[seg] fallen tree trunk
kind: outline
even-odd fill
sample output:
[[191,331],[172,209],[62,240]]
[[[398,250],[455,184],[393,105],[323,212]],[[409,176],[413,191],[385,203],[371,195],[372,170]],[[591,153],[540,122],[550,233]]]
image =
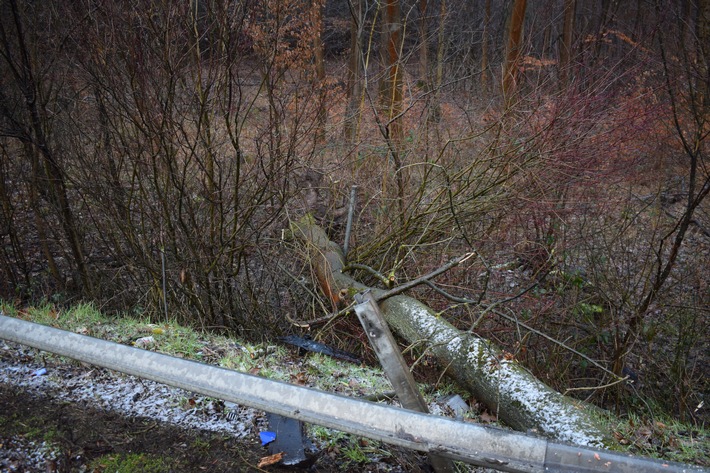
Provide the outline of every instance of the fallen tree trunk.
[[[580,445],[609,447],[614,442],[612,434],[598,421],[598,408],[562,395],[544,384],[513,359],[508,359],[502,351],[492,343],[469,332],[460,331],[442,318],[437,316],[432,309],[415,299],[404,295],[397,295],[378,302],[386,320],[395,333],[411,344],[425,343],[446,373],[494,412],[508,426],[521,431],[533,430],[555,439]],[[336,304],[341,304],[355,293],[370,289],[376,298],[386,291],[363,285],[342,272],[345,263],[342,251],[310,217],[306,216],[290,226],[294,236],[306,244],[310,261],[324,293]]]

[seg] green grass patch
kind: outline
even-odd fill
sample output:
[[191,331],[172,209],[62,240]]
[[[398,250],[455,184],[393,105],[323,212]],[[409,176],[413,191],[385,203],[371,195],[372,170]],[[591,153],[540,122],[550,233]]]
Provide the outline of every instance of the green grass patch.
[[171,471],[171,465],[161,457],[145,454],[130,453],[128,454],[111,454],[100,457],[92,461],[90,468],[95,473],[103,472],[110,473],[167,473]]
[[695,426],[662,416],[644,418],[634,415],[630,415],[625,419],[617,424],[613,430],[617,439],[624,449],[636,454],[656,458],[684,463],[710,465],[710,431],[703,426]]
[[320,354],[315,353],[307,355],[305,369],[310,379],[317,379],[316,385],[320,389],[332,392],[348,393],[358,396],[368,395],[390,391],[393,388],[381,370],[361,365],[357,365]]

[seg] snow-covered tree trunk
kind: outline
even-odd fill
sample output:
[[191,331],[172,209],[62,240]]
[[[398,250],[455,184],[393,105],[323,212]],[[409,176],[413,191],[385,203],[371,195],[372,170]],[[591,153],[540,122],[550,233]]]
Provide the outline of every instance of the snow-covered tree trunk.
[[[432,309],[415,299],[404,295],[397,295],[378,302],[381,310],[392,330],[409,343],[425,343],[447,374],[492,410],[503,423],[517,430],[537,432],[555,439],[588,446],[608,446],[614,442],[612,435],[599,420],[599,411],[595,407],[562,395],[541,382],[517,362],[492,343],[469,332],[460,331],[442,318],[437,316]],[[342,252],[337,244],[329,240],[323,229],[318,226],[308,216],[292,224],[293,234],[308,246],[311,263],[323,290],[334,302],[370,288],[376,298],[386,291],[362,285],[341,271],[345,264]]]

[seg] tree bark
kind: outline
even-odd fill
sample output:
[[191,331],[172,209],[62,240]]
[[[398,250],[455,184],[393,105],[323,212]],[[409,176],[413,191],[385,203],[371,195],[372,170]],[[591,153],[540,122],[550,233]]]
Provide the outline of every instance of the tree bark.
[[570,69],[571,59],[572,41],[574,26],[574,19],[576,7],[576,0],[565,0],[564,7],[562,38],[562,42],[560,46],[559,55],[559,66],[560,88],[566,87],[570,81]]
[[[534,430],[559,440],[571,442],[579,445],[608,446],[615,441],[609,431],[598,421],[596,408],[558,393],[537,379],[522,366],[489,341],[459,330],[440,317],[429,307],[415,299],[404,295],[398,295],[380,301],[380,307],[387,322],[398,335],[411,344],[424,342],[446,373],[487,406],[507,425],[521,431]],[[382,296],[383,290],[368,287],[343,274],[344,260],[339,246],[329,240],[323,229],[316,225],[310,215],[290,225],[294,236],[305,243],[311,263],[324,293],[340,306],[356,293],[370,289],[376,298]]]
[[481,91],[486,95],[489,91],[489,83],[488,76],[489,72],[488,43],[489,32],[491,20],[491,0],[486,0],[484,8],[484,19],[482,36],[481,57]]
[[508,41],[506,51],[506,57],[503,81],[503,94],[507,106],[511,105],[517,89],[517,81],[519,62],[521,50],[523,27],[526,8],[526,0],[515,0],[509,23],[508,34]]
[[344,122],[344,133],[346,140],[353,145],[357,137],[360,117],[362,88],[361,80],[362,42],[362,36],[363,14],[361,0],[351,0],[349,3],[351,16],[350,43],[350,51],[349,64],[347,74],[347,86],[348,98],[346,114]]
[[385,5],[384,40],[385,61],[386,73],[383,84],[383,104],[386,108],[386,121],[390,139],[399,146],[402,140],[403,128],[399,116],[402,110],[402,68],[400,62],[400,57],[402,45],[402,30],[400,0],[387,0]]
[[327,111],[325,103],[326,99],[326,93],[325,82],[326,78],[324,60],[324,53],[322,40],[323,24],[323,14],[324,2],[320,0],[314,0],[312,8],[313,8],[314,35],[313,40],[315,71],[315,86],[318,91],[317,120],[316,141],[322,144],[325,140],[325,130],[327,119]]

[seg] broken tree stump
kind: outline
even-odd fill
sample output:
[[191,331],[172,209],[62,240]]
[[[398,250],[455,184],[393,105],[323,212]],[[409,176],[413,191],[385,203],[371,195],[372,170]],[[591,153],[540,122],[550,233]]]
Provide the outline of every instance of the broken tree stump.
[[[616,441],[599,419],[599,411],[596,407],[563,395],[541,382],[515,360],[505,356],[502,350],[494,344],[470,332],[460,331],[420,301],[404,295],[397,295],[378,302],[387,322],[394,332],[411,344],[423,342],[434,355],[442,369],[461,386],[482,402],[508,426],[521,431],[533,431],[558,440],[586,446],[611,446]],[[375,288],[369,288],[343,273],[344,261],[343,254],[338,245],[329,240],[324,230],[315,223],[312,217],[306,216],[290,225],[293,235],[305,244],[310,262],[323,291],[334,303],[342,304],[342,297],[370,289],[376,299],[386,291]]]

